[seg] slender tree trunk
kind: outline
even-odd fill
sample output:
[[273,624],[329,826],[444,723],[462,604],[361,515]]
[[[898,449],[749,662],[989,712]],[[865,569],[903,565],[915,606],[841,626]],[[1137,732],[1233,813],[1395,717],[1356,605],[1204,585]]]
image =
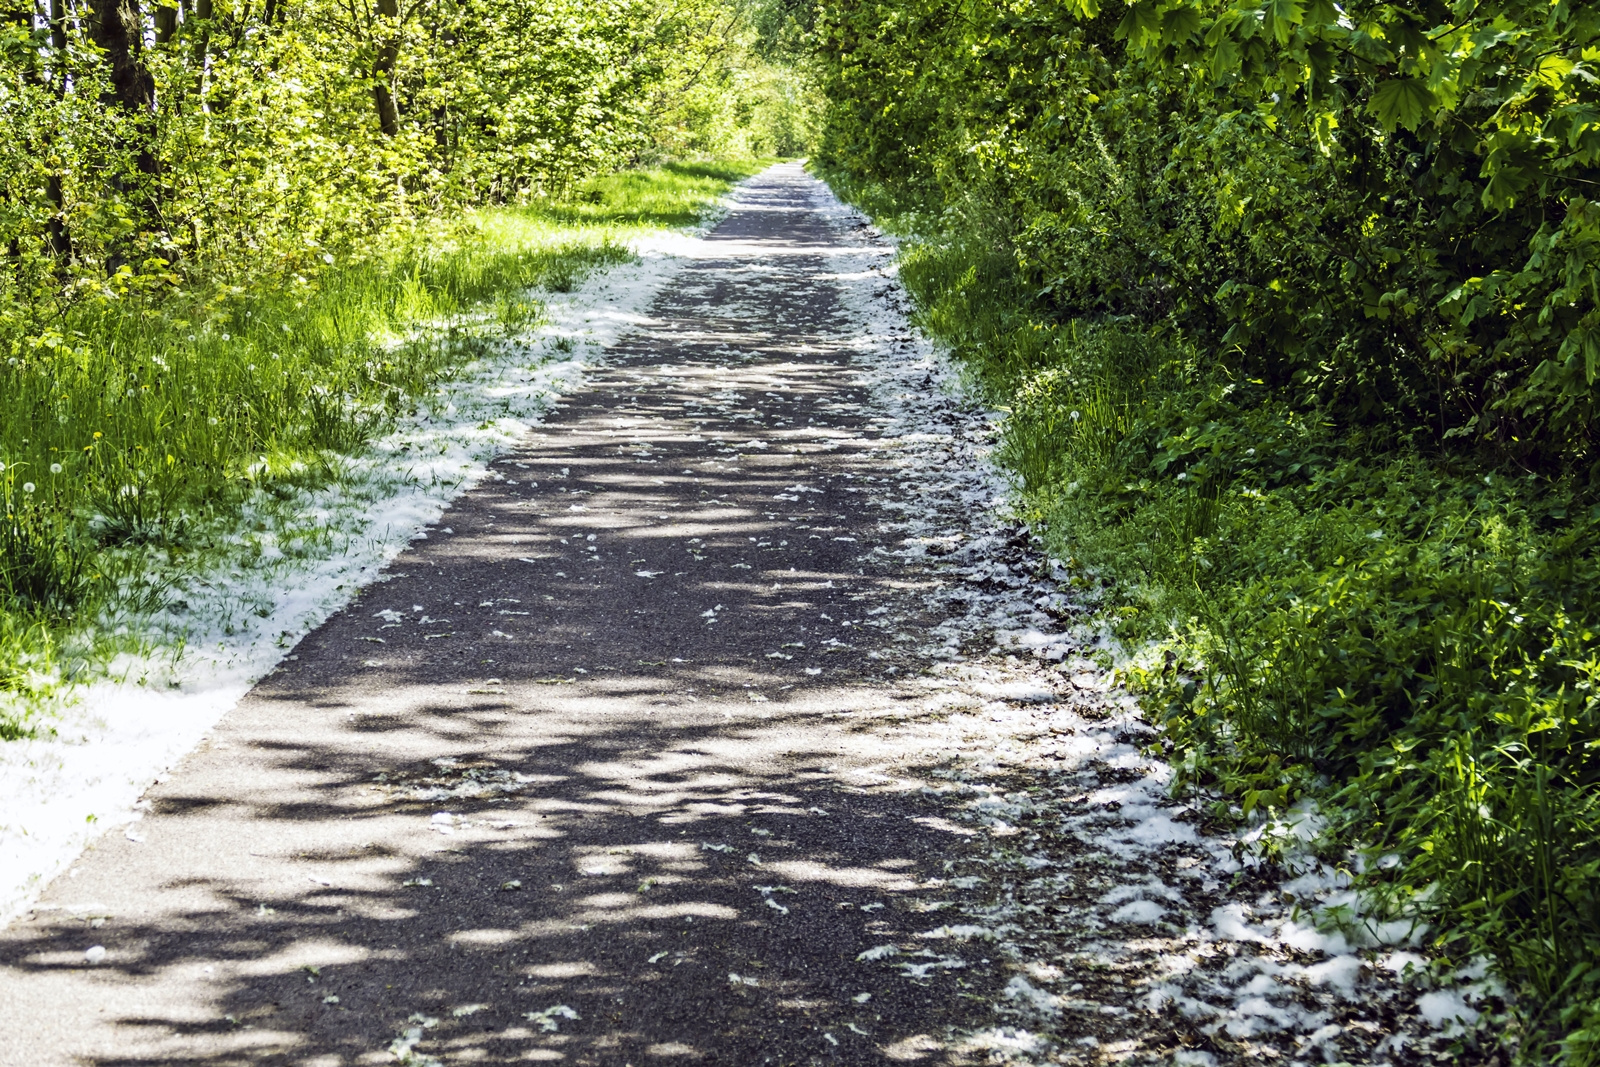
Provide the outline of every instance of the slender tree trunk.
[[[65,0],[50,0],[48,18],[50,39],[52,50],[64,66],[68,46],[67,23],[68,14],[66,8]],[[64,68],[60,79],[61,87],[59,91],[64,92],[65,86]]]
[[156,45],[164,45],[170,42],[175,35],[179,22],[179,11],[177,7],[163,4],[155,8],[154,17],[155,39]]
[[46,195],[53,209],[47,225],[46,236],[47,245],[51,254],[64,262],[72,257],[73,247],[70,233],[65,220],[65,208],[63,182],[60,173],[53,171],[46,176]]
[[374,97],[380,128],[385,135],[393,137],[399,134],[399,113],[393,90],[393,80],[399,52],[398,0],[376,0],[376,9],[379,20],[378,29],[381,37],[374,66]]
[[[52,169],[46,176],[46,195],[52,207],[52,214],[47,224],[47,244],[51,254],[64,263],[71,257],[73,249],[70,232],[66,224],[64,193],[62,174]],[[52,54],[56,64],[54,86],[58,100],[64,97],[67,89],[67,73],[66,66],[68,45],[66,0],[49,0],[48,25]]]
[[[32,4],[18,2],[14,3],[0,2],[0,27],[16,27],[24,35],[31,34],[35,28],[36,16]],[[19,233],[13,232],[4,249],[4,256],[12,260],[19,260],[24,252]],[[10,215],[18,198],[9,187],[10,183],[0,181],[0,206]]]
[[208,55],[214,9],[213,0],[194,0],[194,13],[200,24],[193,46],[192,64],[196,74],[195,90],[202,111],[209,111],[206,98],[208,87]]

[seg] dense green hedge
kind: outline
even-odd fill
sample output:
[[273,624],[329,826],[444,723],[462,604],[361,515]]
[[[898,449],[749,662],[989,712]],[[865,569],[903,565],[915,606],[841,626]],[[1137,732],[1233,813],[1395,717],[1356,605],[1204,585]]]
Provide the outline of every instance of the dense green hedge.
[[1012,410],[1007,449],[1039,519],[1085,573],[1109,579],[1124,632],[1146,649],[1134,680],[1162,720],[1186,785],[1216,790],[1250,815],[1316,794],[1334,818],[1327,854],[1397,855],[1402,862],[1368,866],[1367,886],[1429,917],[1442,952],[1492,951],[1523,996],[1524,1054],[1592,1063],[1600,985],[1600,759],[1600,456],[1592,428],[1600,367],[1600,206],[1600,94],[1594,81],[1596,13],[1568,5],[1145,1],[1100,12],[1092,0],[825,0],[816,9],[811,43],[830,110],[818,163],[843,191],[912,238],[901,267],[925,325],[951,344]]
[[1146,2],[1096,13],[1091,3],[919,1],[823,5],[817,28],[834,119],[822,156],[858,180],[879,181],[938,210],[958,200],[993,208],[1026,283],[1053,319],[1107,314],[1173,326],[1208,347],[1237,375],[1285,388],[1341,420],[1456,453],[1481,446],[1548,470],[1596,461],[1589,427],[1600,366],[1599,216],[1591,203],[1600,143],[1600,97],[1589,69],[1596,15],[1561,4],[1353,4]]

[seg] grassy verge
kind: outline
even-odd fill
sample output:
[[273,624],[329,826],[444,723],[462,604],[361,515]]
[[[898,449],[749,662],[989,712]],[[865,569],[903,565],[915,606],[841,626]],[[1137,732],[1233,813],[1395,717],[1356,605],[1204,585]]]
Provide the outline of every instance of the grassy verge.
[[694,224],[735,181],[763,167],[762,163],[672,164],[595,179],[581,187],[570,202],[496,208],[420,223],[400,243],[364,254],[326,255],[315,272],[221,281],[179,277],[162,269],[118,274],[99,289],[64,298],[49,331],[0,339],[10,347],[0,360],[0,739],[29,732],[39,709],[63,682],[85,674],[112,649],[104,642],[81,640],[93,621],[150,592],[139,580],[148,563],[206,550],[196,531],[228,521],[251,495],[284,483],[302,488],[333,475],[336,456],[356,453],[475,355],[486,339],[482,329],[467,328],[467,313],[509,336],[536,323],[543,312],[534,290],[569,291],[588,273],[631,258],[626,239],[641,231]]
[[1010,414],[1002,456],[1021,484],[1026,508],[1135,653],[1124,673],[1159,722],[1182,788],[1210,796],[1217,819],[1267,819],[1311,798],[1332,821],[1319,846],[1324,858],[1351,871],[1379,906],[1426,919],[1436,952],[1458,960],[1489,953],[1519,994],[1523,1057],[1595,1063],[1600,1002],[1600,508],[1583,478],[1447,463],[1407,445],[1403,426],[1381,439],[1337,430],[1333,413],[1295,408],[1260,382],[1231,378],[1182,336],[1124,321],[1057,321],[1038,310],[1004,241],[957,218],[897,214],[894,199],[868,188],[854,198],[906,239],[900,267],[923,327],[945,342]]

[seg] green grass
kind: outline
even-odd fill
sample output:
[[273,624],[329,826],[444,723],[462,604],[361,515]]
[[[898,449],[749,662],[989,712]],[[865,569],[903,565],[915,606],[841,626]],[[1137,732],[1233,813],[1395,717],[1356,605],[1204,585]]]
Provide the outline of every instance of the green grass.
[[1367,863],[1359,883],[1378,905],[1427,919],[1435,952],[1458,961],[1490,953],[1520,995],[1520,1057],[1530,1062],[1600,1063],[1600,563],[1600,511],[1582,480],[1469,465],[1337,430],[1326,414],[1292,407],[1261,383],[1230,378],[1184,337],[1122,321],[1057,321],[1035,307],[1006,248],[978,228],[893,213],[893,198],[868,198],[883,223],[909,234],[900,265],[921,325],[947,342],[997,403],[1010,409],[1001,456],[1021,482],[1029,517],[1135,654],[1122,673],[1164,732],[1164,752],[1178,770],[1178,787],[1210,799],[1212,817],[1232,822],[1270,815],[1311,796],[1332,819],[1323,858],[1351,870],[1353,854],[1400,857],[1398,865]]
[[92,667],[93,654],[68,638],[137,589],[139,552],[183,553],[198,527],[228,519],[249,495],[277,483],[312,484],[333,474],[337,455],[357,452],[482,349],[484,310],[492,327],[508,336],[539,322],[543,306],[526,290],[570,291],[590,272],[631,258],[625,240],[638,231],[693,224],[738,180],[764,167],[762,162],[672,164],[593,179],[567,203],[485,209],[419,225],[400,241],[362,256],[326,263],[320,272],[219,283],[169,274],[124,272],[102,289],[65,301],[47,329],[0,338],[0,510],[0,738],[15,738],[32,729],[32,713],[56,686]]
[[775,160],[742,161],[707,160],[668,163],[656,168],[620,172],[587,181],[567,203],[547,205],[542,210],[549,218],[570,224],[675,227],[693,225],[731,184],[765,168]]

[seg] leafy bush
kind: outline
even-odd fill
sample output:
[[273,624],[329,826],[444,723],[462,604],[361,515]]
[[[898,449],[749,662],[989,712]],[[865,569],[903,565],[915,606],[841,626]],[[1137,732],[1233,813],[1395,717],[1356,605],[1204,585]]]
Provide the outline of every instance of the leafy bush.
[[1427,448],[1520,463],[1546,471],[1589,469],[1599,459],[1589,429],[1600,371],[1599,215],[1589,199],[1600,154],[1600,86],[1589,73],[1596,15],[1565,3],[1262,4],[1252,0],[1141,0],[1102,11],[1095,0],[950,5],[940,0],[820,2],[813,35],[820,85],[830,104],[818,155],[859,189],[872,182],[892,190],[898,206],[948,218],[938,232],[979,235],[1013,260],[1017,279],[1050,322],[1108,315],[1176,328],[1242,379],[1258,379],[1347,428],[1386,433]]

